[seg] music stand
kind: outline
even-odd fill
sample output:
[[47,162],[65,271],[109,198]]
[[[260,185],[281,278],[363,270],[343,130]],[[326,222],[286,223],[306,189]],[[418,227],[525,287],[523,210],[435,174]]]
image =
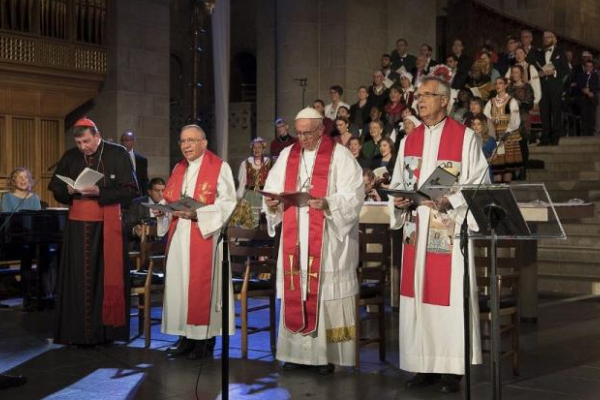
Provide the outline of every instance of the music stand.
[[[499,303],[500,295],[498,286],[497,249],[498,240],[506,239],[519,240],[536,240],[540,238],[566,238],[563,230],[552,203],[543,184],[489,185],[478,187],[474,185],[456,185],[452,190],[460,190],[471,211],[472,216],[479,227],[479,232],[469,232],[469,239],[485,239],[490,240],[490,300],[491,322],[491,352],[493,399],[498,400],[502,399],[500,365],[501,355]],[[526,220],[548,224],[538,232],[537,227],[530,227]],[[547,218],[539,218],[542,213]],[[527,218],[523,215],[526,210]]]

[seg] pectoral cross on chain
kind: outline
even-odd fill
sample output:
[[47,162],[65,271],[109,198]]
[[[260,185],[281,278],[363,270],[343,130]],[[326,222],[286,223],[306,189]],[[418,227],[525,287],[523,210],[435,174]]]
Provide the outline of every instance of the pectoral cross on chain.
[[311,272],[312,268],[312,265],[314,261],[315,256],[311,256],[309,257],[308,276],[308,285],[307,291],[310,295],[311,291],[310,287],[310,278],[318,279],[318,272]]
[[290,261],[289,265],[289,271],[284,271],[284,275],[286,276],[290,275],[290,290],[293,291],[295,290],[294,279],[294,275],[299,275],[299,271],[295,270],[294,269],[294,255],[288,255]]

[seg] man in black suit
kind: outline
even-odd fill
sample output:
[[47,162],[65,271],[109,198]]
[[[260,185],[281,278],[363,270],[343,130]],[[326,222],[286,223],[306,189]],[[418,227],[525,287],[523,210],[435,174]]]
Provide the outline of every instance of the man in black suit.
[[121,137],[121,143],[126,149],[129,154],[132,161],[132,165],[135,172],[139,188],[141,194],[145,193],[148,187],[148,163],[147,158],[139,153],[134,151],[135,141],[135,134],[132,132],[125,132]]
[[127,222],[126,226],[130,239],[132,250],[139,248],[139,242],[142,232],[142,224],[151,220],[156,220],[156,218],[160,213],[149,209],[149,208],[142,205],[142,203],[158,203],[163,199],[163,195],[166,185],[165,181],[161,178],[153,178],[149,184],[149,188],[146,195],[133,200],[129,208],[129,212],[127,218]]
[[525,30],[521,30],[520,35],[521,46],[525,51],[527,55],[526,59],[527,63],[535,65],[538,56],[539,50],[534,47],[532,41],[533,43],[533,35],[531,31],[527,29],[523,29]]
[[415,68],[416,62],[416,58],[414,55],[408,54],[408,43],[406,39],[401,38],[396,41],[396,49],[393,50],[391,55],[392,59],[392,69],[397,70],[403,66],[407,72],[411,71]]
[[592,60],[587,60],[584,64],[585,72],[576,76],[576,83],[578,90],[578,103],[581,116],[581,129],[583,135],[590,136],[594,134],[595,124],[595,115],[598,102],[596,91],[600,90],[600,85],[598,73],[594,69],[594,64]]
[[424,57],[426,61],[424,68],[424,73],[428,75],[432,67],[439,64],[436,60],[432,59],[432,54],[433,50],[431,46],[425,43],[420,46],[419,55],[420,56]]
[[463,43],[461,39],[454,39],[452,46],[452,51],[458,62],[456,69],[458,73],[464,73],[468,74],[474,61],[469,56],[464,53],[464,47]]
[[505,52],[498,54],[498,60],[495,66],[501,76],[505,76],[506,72],[516,63],[514,52],[519,45],[517,38],[513,36],[508,36],[506,44]]
[[400,78],[399,74],[392,67],[392,60],[390,54],[383,54],[381,58],[381,70],[384,75],[384,79],[388,78],[390,88],[394,83],[398,83]]
[[460,64],[458,58],[453,54],[446,57],[446,64],[452,71],[452,77],[450,83],[452,89],[460,90],[464,88],[466,84],[467,80],[469,76],[468,71],[461,71],[459,68]]
[[540,103],[540,111],[542,122],[542,134],[539,145],[558,145],[560,137],[561,125],[562,96],[564,89],[564,81],[569,72],[567,57],[563,49],[557,47],[557,39],[555,33],[550,31],[545,31],[543,35],[544,50],[538,53],[536,61],[534,65],[538,68],[541,81],[542,93],[542,97]]

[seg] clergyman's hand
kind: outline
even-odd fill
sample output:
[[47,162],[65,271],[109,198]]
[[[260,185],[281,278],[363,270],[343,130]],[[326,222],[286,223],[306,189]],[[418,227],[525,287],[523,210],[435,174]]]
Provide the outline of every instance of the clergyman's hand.
[[413,203],[413,201],[409,199],[401,197],[394,197],[393,200],[394,206],[395,208],[404,210],[411,206]]
[[78,190],[78,192],[85,196],[98,196],[99,194],[99,187],[97,186],[93,186],[91,187],[85,188]]
[[280,203],[281,202],[277,199],[276,199],[266,196],[265,199],[265,203],[269,208],[273,208],[278,206]]
[[330,208],[329,207],[327,200],[324,198],[319,198],[317,199],[312,199],[307,201],[308,206],[313,208],[316,209],[326,211]]

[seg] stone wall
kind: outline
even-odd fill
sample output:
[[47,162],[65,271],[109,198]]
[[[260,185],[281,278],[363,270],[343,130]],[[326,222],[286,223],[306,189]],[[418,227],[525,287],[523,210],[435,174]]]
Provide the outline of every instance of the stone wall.
[[[426,42],[436,49],[436,29],[437,1],[425,0],[417,2],[405,0],[330,0],[278,1],[276,12],[272,0],[257,0],[257,58],[258,62],[257,91],[257,123],[259,135],[270,139],[274,137],[273,119],[278,115],[291,121],[302,106],[302,91],[295,78],[308,78],[305,105],[311,105],[314,99],[320,98],[329,103],[329,87],[337,83],[346,89],[344,100],[350,104],[356,102],[356,88],[361,85],[370,85],[373,70],[379,67],[381,54],[389,52],[394,48],[396,39],[403,37],[409,40],[411,53],[416,53],[420,44]],[[273,21],[277,12],[277,30]],[[275,54],[277,58],[277,70],[275,70]]]
[[104,138],[118,142],[121,134],[127,131],[134,131],[136,135],[136,150],[149,157],[149,177],[160,176],[167,177],[169,173],[169,39],[170,14],[169,0],[121,0],[111,3],[108,16],[109,30],[108,77],[88,116],[96,121]]

